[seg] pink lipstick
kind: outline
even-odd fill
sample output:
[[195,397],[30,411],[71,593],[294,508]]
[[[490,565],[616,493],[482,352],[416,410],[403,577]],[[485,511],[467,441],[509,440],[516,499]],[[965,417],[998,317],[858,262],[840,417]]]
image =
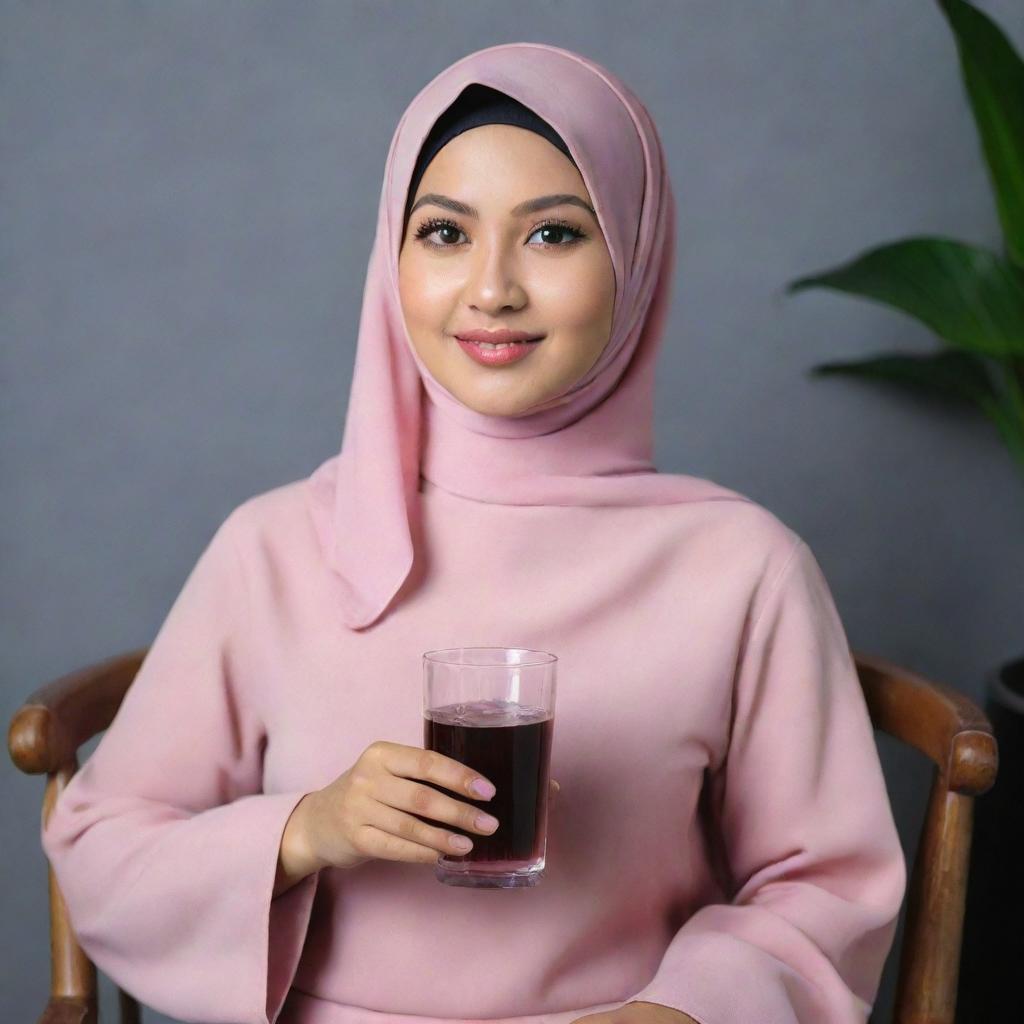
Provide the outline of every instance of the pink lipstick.
[[521,331],[502,330],[498,331],[469,330],[458,332],[455,336],[461,347],[469,356],[482,365],[499,366],[517,362],[529,355],[538,342],[542,340],[543,336]]

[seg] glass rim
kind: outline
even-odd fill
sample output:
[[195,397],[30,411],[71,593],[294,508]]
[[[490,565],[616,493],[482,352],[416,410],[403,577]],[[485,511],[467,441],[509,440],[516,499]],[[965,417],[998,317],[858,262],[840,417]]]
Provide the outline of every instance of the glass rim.
[[[423,660],[436,664],[455,665],[464,668],[487,668],[521,666],[534,666],[554,663],[558,661],[557,656],[552,653],[529,648],[493,646],[471,646],[431,650],[422,655]],[[535,659],[512,661],[500,661],[476,663],[456,660],[450,656],[470,652],[489,652],[491,651],[516,652],[521,654],[538,655]]]

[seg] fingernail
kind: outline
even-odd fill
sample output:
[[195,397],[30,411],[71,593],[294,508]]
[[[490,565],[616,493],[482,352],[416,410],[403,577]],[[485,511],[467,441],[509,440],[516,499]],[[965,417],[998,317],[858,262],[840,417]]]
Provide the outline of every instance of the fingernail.
[[484,798],[490,798],[495,795],[496,790],[493,784],[482,779],[477,779],[472,782],[471,788],[476,794]]

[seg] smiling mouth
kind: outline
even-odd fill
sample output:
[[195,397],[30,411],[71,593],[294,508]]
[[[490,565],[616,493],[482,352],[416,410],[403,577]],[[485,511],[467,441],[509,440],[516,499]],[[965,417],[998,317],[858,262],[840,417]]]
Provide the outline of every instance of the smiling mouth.
[[481,341],[473,341],[456,336],[455,339],[461,349],[476,363],[494,367],[510,365],[528,357],[544,338],[493,344]]
[[482,348],[491,350],[507,348],[518,345],[529,345],[539,343],[542,339],[530,339],[525,341],[509,342],[493,343],[480,341],[470,342]]

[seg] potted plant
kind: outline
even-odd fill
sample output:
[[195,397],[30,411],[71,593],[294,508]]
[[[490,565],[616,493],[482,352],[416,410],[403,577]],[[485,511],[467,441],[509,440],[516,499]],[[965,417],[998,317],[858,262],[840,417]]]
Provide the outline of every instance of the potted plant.
[[[1024,63],[997,23],[965,0],[937,0],[955,38],[962,77],[979,136],[1002,231],[1002,249],[998,252],[947,237],[913,237],[877,246],[841,265],[788,283],[786,293],[824,287],[887,305],[922,321],[937,336],[938,348],[930,354],[887,353],[853,361],[832,361],[813,366],[812,375],[846,374],[882,382],[978,410],[992,422],[1018,468],[1024,469]],[[1024,920],[1024,676],[1023,655],[994,669],[985,680],[986,709],[998,741],[1000,766],[994,789],[977,799],[958,996],[958,1020],[1017,1023],[1024,1018],[1017,978],[1019,941],[1015,939]]]

